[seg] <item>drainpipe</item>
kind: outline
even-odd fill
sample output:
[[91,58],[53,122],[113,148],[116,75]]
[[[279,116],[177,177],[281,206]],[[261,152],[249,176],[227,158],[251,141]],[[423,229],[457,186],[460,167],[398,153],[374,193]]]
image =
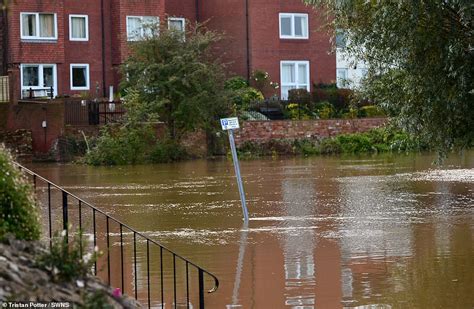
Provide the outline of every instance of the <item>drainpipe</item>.
[[199,22],[199,0],[195,0],[195,4],[196,16],[195,15],[196,22]]
[[102,42],[102,81],[103,97],[106,97],[106,77],[105,50],[105,30],[104,11],[104,0],[101,0],[101,14]]
[[3,48],[2,63],[2,74],[6,75],[8,71],[9,56],[8,52],[9,50],[8,45],[9,47],[9,39],[8,18],[8,8],[6,7],[2,9],[2,17],[3,26],[2,24],[3,32],[3,42],[2,50]]
[[250,67],[250,51],[249,32],[249,4],[248,0],[245,0],[246,20],[246,58],[247,72],[247,80],[250,81],[250,74],[251,76]]

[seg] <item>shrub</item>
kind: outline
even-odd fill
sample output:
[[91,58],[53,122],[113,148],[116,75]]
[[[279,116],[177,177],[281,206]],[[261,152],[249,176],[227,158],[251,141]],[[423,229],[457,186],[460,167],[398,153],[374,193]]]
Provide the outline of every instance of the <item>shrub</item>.
[[119,165],[143,163],[145,160],[149,147],[154,141],[154,134],[152,128],[146,125],[135,125],[117,127],[111,126],[107,126],[102,130],[101,135],[97,140],[96,146],[85,156],[86,163],[93,165]]
[[365,106],[362,106],[359,110],[359,116],[362,117],[382,117],[386,116],[386,114],[380,107],[373,105],[369,105]]
[[34,194],[31,186],[18,169],[14,166],[12,156],[4,146],[0,143],[0,240],[5,238],[6,234],[13,234],[17,239],[28,240],[35,240],[39,239],[40,233],[40,228],[38,214],[35,203]]
[[226,81],[225,84],[225,89],[230,90],[237,90],[249,87],[248,81],[242,77],[240,76],[234,76]]
[[326,138],[321,141],[319,145],[319,152],[322,154],[337,154],[342,152],[342,148],[340,144],[339,140],[338,140],[334,138]]
[[95,247],[93,253],[89,252],[83,255],[81,250],[88,247],[82,236],[81,230],[77,233],[72,242],[67,243],[67,234],[65,230],[60,234],[56,234],[53,239],[50,251],[43,254],[38,257],[36,262],[37,266],[51,273],[54,281],[57,282],[70,282],[77,279],[84,279],[90,272],[98,256],[98,251]]
[[300,104],[296,103],[291,103],[286,106],[286,117],[292,120],[308,120],[314,117],[315,116],[310,115],[310,112],[305,107]]
[[320,119],[329,119],[335,117],[335,112],[334,108],[327,100],[316,105],[316,107],[315,107]]
[[175,142],[171,140],[167,140],[163,141],[158,141],[152,149],[148,157],[148,161],[152,163],[167,163],[175,161],[183,160],[183,159],[187,158],[187,154],[185,150],[182,146]]
[[295,151],[299,154],[306,156],[319,154],[320,153],[320,149],[315,143],[310,140],[306,139],[301,139],[303,140],[296,140],[294,143],[295,147]]

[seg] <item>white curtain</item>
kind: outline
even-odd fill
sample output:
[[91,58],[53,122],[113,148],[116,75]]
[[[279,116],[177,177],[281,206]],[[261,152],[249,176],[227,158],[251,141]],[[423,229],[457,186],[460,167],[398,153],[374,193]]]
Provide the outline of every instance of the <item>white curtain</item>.
[[141,19],[136,17],[128,17],[127,22],[127,35],[129,39],[138,39],[141,35]]
[[305,16],[295,16],[295,36],[298,37],[307,37],[308,33],[308,26],[307,17]]
[[25,36],[36,36],[36,16],[32,14],[23,14],[22,17],[22,35]]
[[295,68],[294,64],[283,64],[282,67],[282,73],[281,71],[282,79],[282,83],[294,83],[295,81]]
[[86,21],[84,17],[73,17],[71,18],[72,38],[81,39],[85,39],[86,37]]
[[40,27],[40,36],[43,37],[55,37],[54,16],[53,14],[41,14],[39,15]]
[[298,84],[306,86],[308,84],[307,81],[307,68],[306,64],[299,64],[298,67],[298,80],[297,82]]

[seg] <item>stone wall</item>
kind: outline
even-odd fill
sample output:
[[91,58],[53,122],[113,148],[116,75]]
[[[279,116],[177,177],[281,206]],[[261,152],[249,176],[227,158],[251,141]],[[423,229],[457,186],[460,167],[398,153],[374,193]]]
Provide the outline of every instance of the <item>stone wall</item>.
[[339,119],[317,120],[306,120],[294,121],[290,120],[272,121],[248,121],[241,123],[241,130],[236,130],[235,134],[236,144],[239,145],[246,141],[259,142],[266,142],[275,139],[289,139],[291,140],[309,138],[314,139],[330,137],[341,134],[365,132],[371,129],[383,126],[389,120],[386,118],[363,118],[361,119]]

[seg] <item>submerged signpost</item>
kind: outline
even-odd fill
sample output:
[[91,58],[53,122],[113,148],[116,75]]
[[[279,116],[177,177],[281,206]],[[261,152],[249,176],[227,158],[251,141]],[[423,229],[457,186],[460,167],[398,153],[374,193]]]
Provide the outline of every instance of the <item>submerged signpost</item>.
[[235,142],[233,132],[234,129],[239,129],[239,124],[237,116],[232,118],[224,118],[220,120],[221,122],[222,129],[228,131],[229,140],[231,148],[231,150],[237,182],[241,201],[243,214],[245,222],[248,222],[248,213],[243,185],[241,177],[240,168],[236,150]]

